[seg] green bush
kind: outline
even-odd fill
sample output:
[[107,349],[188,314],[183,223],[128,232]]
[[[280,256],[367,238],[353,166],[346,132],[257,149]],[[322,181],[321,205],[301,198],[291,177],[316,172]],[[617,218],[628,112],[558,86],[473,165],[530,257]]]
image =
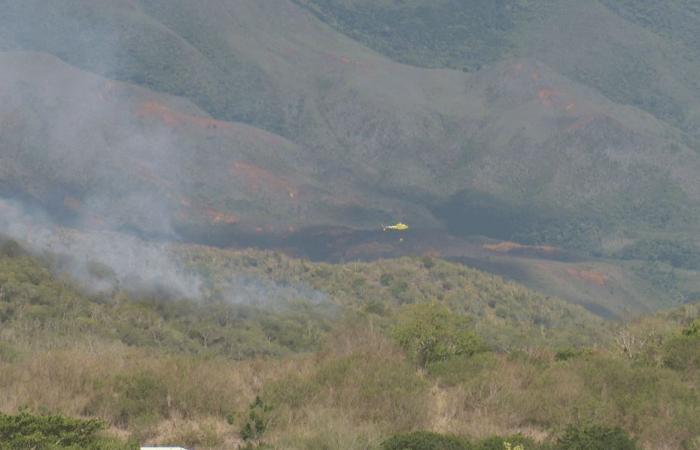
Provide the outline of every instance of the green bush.
[[0,237],[0,256],[15,258],[26,254],[26,251],[22,248],[20,244],[13,240],[6,240]]
[[432,432],[420,431],[411,433],[395,435],[382,443],[381,450],[505,450],[510,443],[510,449],[516,449],[520,446],[526,450],[535,450],[549,448],[550,446],[537,444],[532,440],[519,435],[508,437],[501,437],[495,436],[476,443],[470,443],[467,439],[449,435],[444,435]]
[[468,442],[460,438],[452,436],[447,436],[431,432],[421,431],[405,434],[400,434],[392,437],[382,443],[381,450],[472,450]]
[[700,319],[696,319],[693,323],[683,330],[683,335],[687,337],[700,337]]
[[557,442],[557,450],[635,450],[638,448],[635,443],[624,431],[619,428],[611,428],[595,425],[581,427],[569,426]]
[[700,320],[696,320],[665,341],[661,347],[662,353],[662,361],[664,366],[673,370],[686,372],[700,368]]
[[14,416],[0,414],[0,450],[41,449],[73,449],[114,450],[136,448],[133,446],[100,437],[98,433],[106,427],[104,422],[97,420],[78,420],[57,415],[51,416],[37,416],[24,412]]
[[248,441],[260,439],[267,429],[269,422],[269,414],[271,410],[271,406],[262,401],[262,399],[257,395],[255,399],[249,406],[248,416],[239,433],[241,437],[244,441]]
[[[508,448],[515,450],[520,446],[526,450],[531,450],[542,449],[543,447],[537,444],[531,439],[526,438],[520,435],[505,438],[496,436],[486,439],[480,442],[473,447],[474,450],[505,450]],[[510,447],[509,447],[505,444],[510,444]]]
[[700,335],[685,334],[670,339],[665,343],[663,349],[664,355],[663,362],[665,366],[671,369],[679,371],[688,371],[700,368]]
[[116,385],[118,397],[115,401],[118,411],[118,423],[124,425],[132,424],[135,420],[141,422],[148,422],[168,415],[168,407],[167,402],[168,390],[162,379],[151,373],[143,372],[128,376],[120,376],[116,381]]
[[443,361],[460,356],[471,356],[485,349],[484,344],[470,329],[470,321],[467,317],[454,314],[448,308],[435,304],[419,304],[405,308],[393,333],[398,342],[416,361],[420,366],[424,367],[432,363]]

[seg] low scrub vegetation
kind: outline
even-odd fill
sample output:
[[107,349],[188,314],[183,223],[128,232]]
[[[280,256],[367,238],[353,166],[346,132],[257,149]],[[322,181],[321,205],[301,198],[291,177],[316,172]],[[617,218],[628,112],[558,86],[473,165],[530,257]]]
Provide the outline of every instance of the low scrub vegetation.
[[[54,275],[42,262],[16,249],[0,258],[0,409],[4,414],[0,433],[13,433],[11,439],[54,439],[54,432],[61,434],[60,448],[128,448],[127,442],[185,445],[200,448],[366,449],[429,448],[505,449],[506,442],[514,449],[693,448],[700,435],[700,357],[699,308],[690,306],[625,324],[609,325],[572,317],[573,310],[503,280],[438,260],[414,259],[334,266],[298,261],[267,253],[213,253],[208,280],[214,288],[225,269],[252,273],[261,270],[278,282],[300,282],[327,293],[332,309],[281,307],[262,309],[227,304],[214,297],[199,303],[172,299],[141,299],[118,292],[96,295],[85,293],[67,279]],[[507,311],[503,319],[491,311],[490,301]],[[566,339],[580,332],[589,332],[598,339]],[[540,337],[534,339],[536,315],[540,314]],[[189,261],[204,268],[202,252]],[[391,290],[405,281],[410,293]],[[441,286],[447,294],[432,296]],[[503,330],[506,339],[493,336]]]

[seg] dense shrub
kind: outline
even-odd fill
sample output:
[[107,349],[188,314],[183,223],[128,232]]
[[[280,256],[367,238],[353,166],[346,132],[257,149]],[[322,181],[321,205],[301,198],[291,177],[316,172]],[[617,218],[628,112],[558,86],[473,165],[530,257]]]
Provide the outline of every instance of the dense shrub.
[[619,428],[611,428],[594,425],[580,427],[572,426],[568,427],[563,436],[560,437],[557,444],[557,450],[635,450],[638,448],[635,443],[624,431]]
[[543,448],[542,446],[538,445],[532,440],[519,435],[505,438],[501,437],[492,437],[484,440],[474,445],[473,449],[476,450],[508,450],[506,449],[515,450],[521,448],[525,450],[534,450]]
[[700,368],[700,335],[687,334],[671,338],[664,344],[664,358],[663,362],[666,367],[676,370],[685,371],[696,370]]
[[451,313],[446,307],[434,304],[421,304],[406,308],[394,330],[394,335],[400,345],[423,367],[431,363],[443,361],[459,356],[471,356],[485,349],[484,345],[481,341],[470,329],[470,322],[468,318]]
[[508,437],[500,437],[496,436],[472,443],[467,439],[449,435],[445,435],[432,432],[422,431],[396,435],[387,440],[382,443],[381,450],[504,450],[508,449],[543,450],[551,448],[545,444],[537,444],[532,440],[519,435]]
[[114,400],[118,410],[118,422],[122,425],[128,425],[135,420],[142,421],[148,421],[168,416],[168,407],[167,403],[168,391],[163,379],[155,374],[143,372],[128,376],[121,376],[116,380],[117,396]]
[[76,449],[110,450],[129,449],[137,447],[102,438],[97,434],[107,426],[103,422],[96,420],[78,420],[57,415],[51,416],[35,416],[25,412],[13,416],[0,414],[0,450],[39,449]]
[[381,448],[383,450],[471,450],[471,447],[467,441],[453,436],[447,436],[431,432],[420,431],[411,433],[396,435],[383,442]]
[[267,404],[257,395],[255,399],[249,406],[248,415],[239,433],[242,439],[246,441],[256,440],[262,437],[268,427],[269,421],[269,414],[271,410],[271,406]]

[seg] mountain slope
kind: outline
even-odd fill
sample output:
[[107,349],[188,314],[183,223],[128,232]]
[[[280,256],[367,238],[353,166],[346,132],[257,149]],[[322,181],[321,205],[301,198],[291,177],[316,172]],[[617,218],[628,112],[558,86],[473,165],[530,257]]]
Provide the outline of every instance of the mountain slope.
[[700,105],[700,86],[694,76],[700,64],[695,30],[700,22],[697,6],[691,1],[682,0],[660,3],[651,1],[597,1],[584,3],[567,0],[552,0],[529,3],[505,0],[487,2],[479,0],[461,1],[446,0],[431,2],[416,0],[405,2],[353,0],[297,0],[321,18],[340,30],[397,60],[421,66],[463,68],[471,70],[514,56],[535,58],[546,63],[561,73],[575,80],[596,88],[615,101],[640,107],[697,136],[695,124]]
[[[514,10],[506,2],[483,6],[483,13],[504,36],[527,37],[528,52],[497,51],[478,72],[419,68],[397,63],[338,33],[306,8],[286,0],[195,3],[191,1],[119,1],[106,4],[73,0],[49,7],[39,24],[32,13],[39,4],[7,2],[1,42],[8,48],[30,49],[51,53],[81,69],[187,98],[191,103],[172,99],[173,105],[145,104],[141,108],[145,133],[174,133],[179,151],[171,149],[148,158],[168,161],[160,176],[190,184],[185,193],[212,208],[250,222],[249,229],[272,227],[278,232],[312,226],[374,228],[379,223],[400,218],[422,228],[445,226],[453,232],[558,244],[585,250],[608,249],[611,241],[633,230],[644,233],[688,231],[695,225],[700,197],[700,157],[682,123],[613,101],[579,81],[599,78],[600,70],[590,64],[590,78],[569,61],[585,42],[561,40],[561,46],[547,46],[544,37],[552,37],[547,20],[593,22],[600,13],[614,22],[601,22],[601,30],[612,30],[620,17],[598,3],[567,12],[565,3]],[[183,115],[243,122],[271,133],[238,160],[243,143],[215,142],[222,130],[201,130],[202,121],[183,119]],[[446,1],[434,18],[420,1],[401,6],[379,2],[375,6],[440,21],[453,5]],[[26,163],[23,181],[7,178],[4,183],[23,193],[31,190],[27,183],[36,167]],[[111,185],[123,185],[124,177],[112,168],[103,172]],[[201,146],[209,162],[179,155]],[[32,115],[46,122],[48,102],[34,106]],[[627,21],[625,39],[647,32]],[[311,186],[305,200],[289,201],[301,186]],[[595,52],[594,61],[608,69],[610,58]],[[587,83],[607,94],[612,84]],[[370,7],[364,2],[348,2],[360,12]],[[136,219],[124,222],[137,228],[150,228]],[[222,167],[233,168],[233,181],[221,173]],[[30,144],[14,137],[17,150]],[[220,222],[234,222],[233,218],[216,215]],[[41,146],[55,146],[50,135]],[[79,179],[77,170],[65,178]],[[77,137],[70,146],[81,147]]]

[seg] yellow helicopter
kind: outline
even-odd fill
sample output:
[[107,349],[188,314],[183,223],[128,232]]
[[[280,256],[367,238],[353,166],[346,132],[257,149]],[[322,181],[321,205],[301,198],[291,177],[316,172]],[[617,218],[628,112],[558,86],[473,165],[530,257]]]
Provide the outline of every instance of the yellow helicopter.
[[409,226],[401,222],[398,223],[394,225],[386,226],[382,225],[382,230],[386,232],[387,231],[398,231],[400,232],[405,231],[409,229]]

